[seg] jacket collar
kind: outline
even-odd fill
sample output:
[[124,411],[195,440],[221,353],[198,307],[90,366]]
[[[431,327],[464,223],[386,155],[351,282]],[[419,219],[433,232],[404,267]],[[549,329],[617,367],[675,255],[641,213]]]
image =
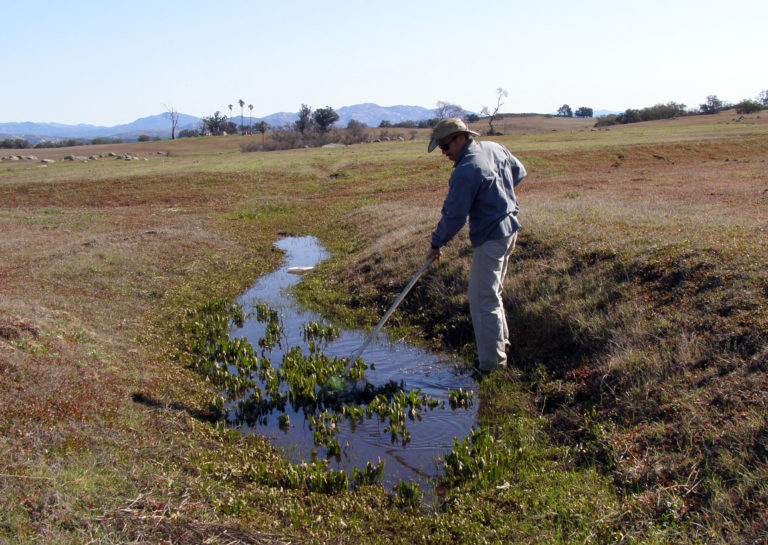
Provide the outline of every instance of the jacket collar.
[[465,156],[469,150],[470,146],[473,146],[475,142],[473,138],[469,138],[467,143],[464,147],[458,154],[456,159],[454,162],[454,168],[458,165]]

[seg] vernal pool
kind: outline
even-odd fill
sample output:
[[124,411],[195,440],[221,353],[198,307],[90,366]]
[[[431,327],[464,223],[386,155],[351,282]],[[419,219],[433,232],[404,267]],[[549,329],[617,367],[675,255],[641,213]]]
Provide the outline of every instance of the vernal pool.
[[[451,450],[453,439],[467,436],[475,424],[477,398],[467,407],[452,409],[449,400],[449,391],[475,391],[476,383],[455,360],[426,352],[404,342],[392,342],[380,333],[362,354],[362,358],[370,368],[365,371],[365,379],[375,386],[383,386],[391,381],[404,383],[405,390],[419,390],[422,394],[441,402],[441,408],[424,409],[413,419],[406,419],[408,438],[393,435],[377,416],[352,420],[342,418],[333,424],[341,451],[328,457],[326,449],[315,444],[315,432],[303,408],[293,408],[290,402],[279,408],[274,408],[256,418],[238,419],[235,401],[230,403],[230,420],[244,431],[264,435],[285,452],[291,462],[309,461],[315,456],[328,459],[330,468],[347,470],[364,467],[369,461],[376,465],[380,459],[384,462],[383,486],[390,487],[401,481],[413,480],[431,489],[430,480],[440,473],[439,459]],[[306,355],[310,349],[304,330],[305,323],[325,323],[323,317],[301,307],[290,295],[289,288],[301,281],[301,276],[292,272],[312,268],[329,256],[314,237],[283,238],[275,245],[286,253],[281,268],[260,278],[238,301],[247,317],[242,326],[231,331],[230,338],[245,337],[254,348],[267,334],[267,322],[257,319],[256,307],[265,305],[277,311],[282,334],[279,343],[265,352],[273,367],[279,367],[287,351],[299,346]],[[348,358],[364,341],[369,333],[357,330],[341,331],[337,337],[322,345],[322,353],[331,358]]]

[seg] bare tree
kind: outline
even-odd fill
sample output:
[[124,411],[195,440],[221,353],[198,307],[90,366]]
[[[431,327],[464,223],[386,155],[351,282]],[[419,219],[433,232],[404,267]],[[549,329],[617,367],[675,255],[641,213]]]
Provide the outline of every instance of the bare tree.
[[508,92],[502,88],[497,88],[496,92],[497,96],[497,101],[496,105],[492,111],[484,105],[480,113],[488,117],[489,129],[489,135],[495,135],[496,133],[493,124],[498,114],[500,107],[504,104],[503,99],[508,96]]
[[171,106],[165,105],[166,110],[165,114],[164,114],[166,118],[170,120],[172,128],[171,139],[175,139],[175,134],[179,121],[179,113]]
[[438,119],[445,119],[453,117],[463,119],[466,115],[466,111],[461,106],[449,103],[445,101],[438,101],[436,104],[437,107],[435,111]]

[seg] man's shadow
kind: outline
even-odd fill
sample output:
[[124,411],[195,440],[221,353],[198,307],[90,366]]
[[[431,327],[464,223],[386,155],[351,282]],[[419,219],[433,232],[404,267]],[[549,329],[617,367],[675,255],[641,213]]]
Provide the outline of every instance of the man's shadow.
[[194,418],[201,421],[213,423],[223,419],[223,412],[215,410],[202,410],[192,409],[181,403],[168,403],[156,400],[140,392],[136,392],[132,394],[132,401],[149,407],[167,410],[173,410],[184,411]]

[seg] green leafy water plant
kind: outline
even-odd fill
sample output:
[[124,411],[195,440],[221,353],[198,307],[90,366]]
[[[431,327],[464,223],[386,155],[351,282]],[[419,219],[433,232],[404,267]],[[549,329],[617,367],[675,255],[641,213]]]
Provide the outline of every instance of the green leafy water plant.
[[[254,313],[257,320],[265,325],[265,335],[258,341],[260,356],[246,339],[228,337],[233,326],[242,327],[245,317],[241,306],[221,300],[215,300],[187,314],[183,326],[185,347],[191,356],[193,369],[205,376],[222,393],[215,397],[215,406],[222,412],[225,400],[237,400],[229,419],[235,423],[253,426],[266,424],[273,413],[278,412],[278,426],[285,431],[290,427],[290,416],[285,412],[288,404],[296,413],[303,412],[313,436],[315,446],[326,448],[326,457],[339,459],[348,445],[342,447],[338,438],[342,423],[346,423],[352,431],[366,419],[376,419],[384,424],[384,432],[389,433],[392,443],[398,442],[404,445],[412,439],[407,423],[421,419],[423,411],[445,407],[442,402],[422,393],[420,389],[406,390],[403,383],[390,382],[377,388],[363,380],[367,366],[361,358],[354,362],[343,379],[355,383],[359,386],[346,396],[340,395],[339,389],[329,391],[323,387],[334,377],[341,377],[347,362],[324,354],[321,348],[340,334],[336,326],[315,322],[303,324],[303,335],[309,349],[308,355],[299,346],[286,349],[279,367],[272,366],[270,357],[274,348],[281,345],[284,333],[278,312],[262,302],[257,304]],[[350,486],[349,476],[342,471],[331,471],[313,455],[313,464],[303,466],[302,471],[287,470],[280,479],[293,488],[303,482],[309,489],[333,493]],[[381,481],[384,465],[380,459],[376,466],[369,461],[362,470],[352,470],[353,486],[369,485]],[[417,484],[406,484],[403,492],[408,502],[419,497]],[[471,402],[471,393],[460,391],[455,396],[457,406],[467,407]]]
[[282,337],[282,328],[280,324],[279,315],[277,311],[262,302],[256,304],[256,315],[257,321],[266,324],[266,330],[265,335],[257,342],[263,351],[270,351],[276,346],[278,346]]
[[411,480],[410,479],[407,483],[401,480],[398,483],[395,488],[395,493],[406,507],[413,509],[417,507],[421,500],[422,495],[419,484]]
[[280,429],[287,430],[290,426],[290,416],[286,413],[282,413],[278,419],[278,422]]
[[384,471],[385,463],[379,457],[377,465],[375,465],[369,460],[363,469],[352,468],[352,487],[355,489],[365,486],[372,486],[377,484],[382,480]]
[[472,406],[473,400],[473,392],[469,390],[463,390],[461,387],[457,390],[449,391],[449,403],[452,409],[463,408],[467,408]]
[[494,483],[500,478],[502,468],[509,465],[510,460],[514,458],[514,454],[509,445],[495,439],[487,428],[482,427],[472,431],[468,436],[461,439],[454,439],[452,451],[443,458],[443,465],[445,472],[444,480],[450,485],[454,486],[469,482],[480,487]]
[[233,325],[240,326],[244,323],[245,317],[241,306],[222,299],[215,299],[193,311],[187,311],[181,330],[186,351],[191,357],[190,367],[204,376],[215,386],[227,392],[229,398],[236,397],[256,385],[251,378],[251,372],[258,367],[258,358],[251,346],[245,339],[231,339],[228,334]]
[[303,325],[303,337],[311,353],[312,353],[316,350],[318,345],[324,345],[338,338],[340,334],[340,329],[332,324],[327,324],[315,321]]

